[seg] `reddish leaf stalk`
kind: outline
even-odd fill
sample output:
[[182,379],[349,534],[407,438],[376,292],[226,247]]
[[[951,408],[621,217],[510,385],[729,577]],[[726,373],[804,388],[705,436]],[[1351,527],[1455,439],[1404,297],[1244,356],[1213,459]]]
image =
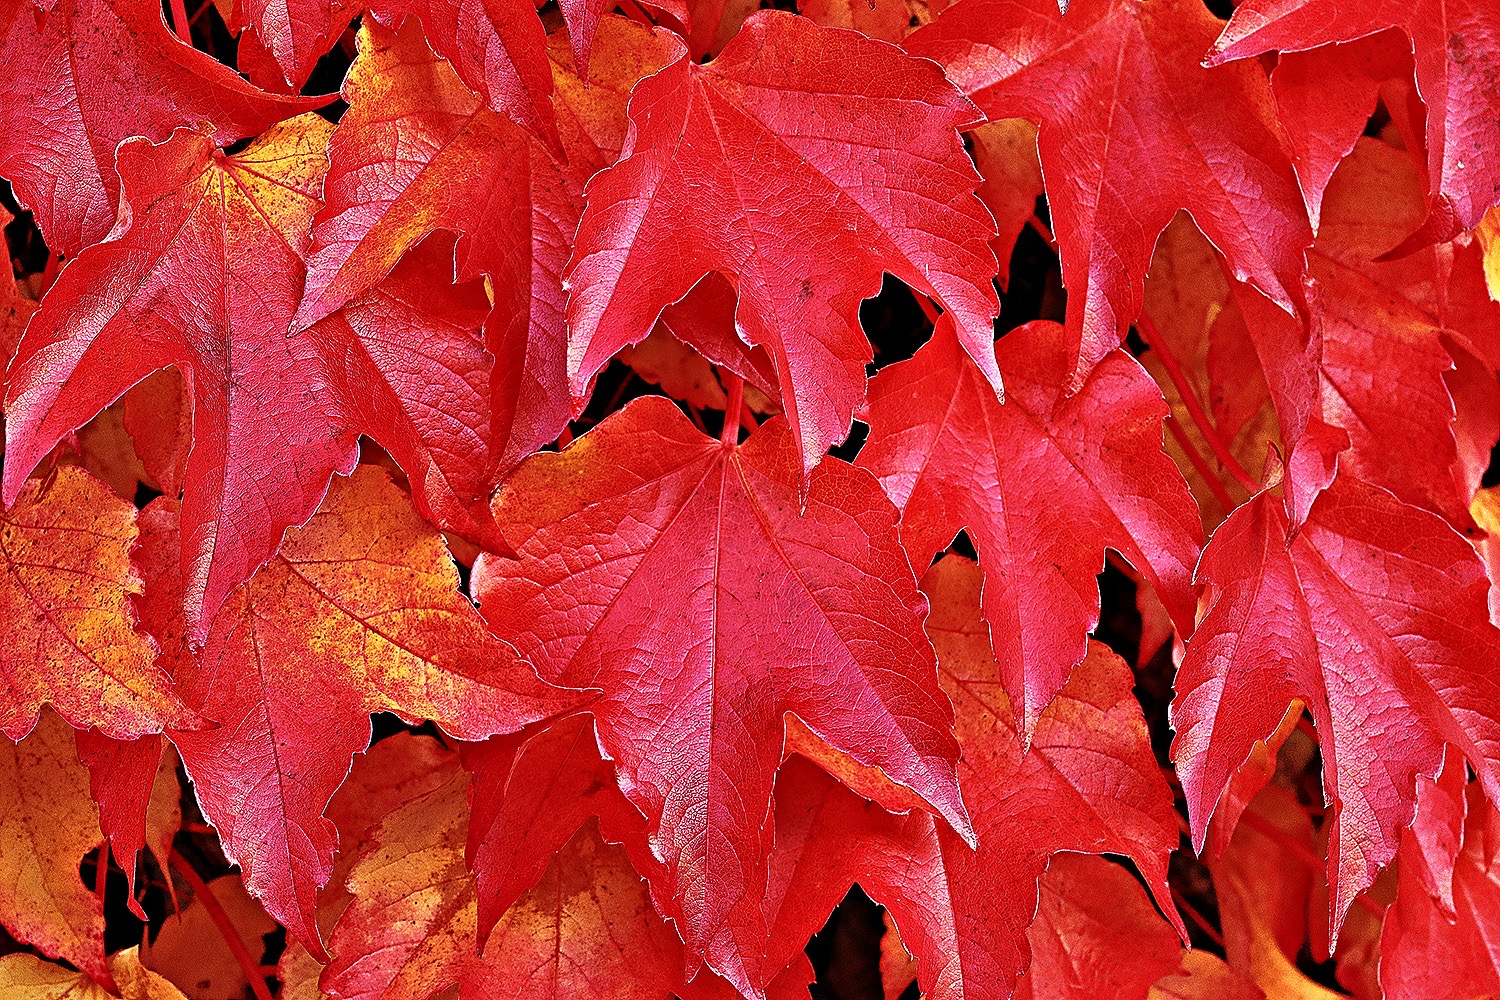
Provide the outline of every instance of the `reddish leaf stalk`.
[[729,374],[726,379],[728,396],[721,439],[725,447],[731,447],[738,443],[738,432],[741,426],[741,413],[744,408],[743,399],[744,380],[740,375]]
[[1048,245],[1055,250],[1057,245],[1055,237],[1051,229],[1046,223],[1041,220],[1037,214],[1033,213],[1029,218],[1027,222]]
[[[191,22],[186,14],[185,0],[171,0],[172,27],[175,33],[184,43],[191,45]],[[205,2],[204,7],[209,5]]]
[[740,414],[740,420],[742,425],[748,432],[752,433],[759,428],[759,421],[748,402],[742,402]]
[[1169,414],[1165,422],[1165,426],[1187,455],[1190,461],[1208,486],[1227,514],[1237,506],[1225,487],[1204,457],[1173,415]]
[[201,901],[247,979],[251,988],[258,1000],[272,1000],[271,994],[261,973],[259,963],[253,959],[222,906],[202,879],[176,848],[172,848],[169,861],[192,889],[197,899]]
[[1196,909],[1176,887],[1171,887],[1171,895],[1175,904],[1208,938],[1221,948],[1225,946],[1224,939],[1220,933],[1205,916]]
[[619,7],[630,19],[649,28],[656,27],[656,22],[644,10],[631,0],[621,0]]
[[1321,870],[1326,863],[1306,846],[1272,823],[1251,811],[1245,811],[1240,818],[1254,830],[1271,840],[1296,857],[1313,871]]
[[1240,464],[1220,436],[1203,408],[1180,365],[1158,330],[1148,316],[1142,312],[1135,325],[1149,349],[1157,354],[1184,403],[1190,416],[1221,465],[1233,478],[1253,496],[1260,491],[1260,485]]
[[102,905],[105,899],[110,846],[107,840],[100,848],[96,868],[94,890],[96,896]]

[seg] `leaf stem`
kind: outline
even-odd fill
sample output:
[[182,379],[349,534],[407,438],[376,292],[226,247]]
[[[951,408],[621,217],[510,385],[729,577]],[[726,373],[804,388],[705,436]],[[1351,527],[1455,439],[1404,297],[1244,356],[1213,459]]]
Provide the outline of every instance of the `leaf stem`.
[[1226,515],[1237,506],[1216,474],[1182,427],[1174,415],[1169,413],[1165,422],[1166,427],[1181,447],[1210,490],[1223,507]]
[[1176,887],[1170,887],[1171,896],[1177,906],[1203,933],[1221,949],[1225,948],[1225,943],[1221,934],[1204,915],[1197,910]]
[[1240,464],[1220,436],[1202,406],[1178,361],[1149,317],[1143,312],[1136,321],[1135,326],[1150,350],[1156,353],[1188,411],[1189,415],[1221,465],[1233,478],[1253,496],[1260,491],[1261,486]]
[[759,428],[759,422],[754,411],[747,400],[742,402],[740,415],[741,425],[745,428],[748,433],[752,433]]
[[1322,870],[1325,866],[1325,861],[1317,856],[1311,849],[1271,822],[1247,809],[1241,815],[1241,820],[1252,829],[1269,839],[1294,856],[1306,866],[1314,871]]
[[192,45],[191,34],[191,22],[187,16],[184,0],[171,0],[171,13],[174,32],[185,44]]
[[1037,233],[1053,250],[1057,249],[1056,239],[1050,227],[1044,222],[1040,218],[1034,211],[1026,221]]
[[620,0],[618,5],[630,19],[648,28],[656,27],[656,22],[644,10],[631,0]]
[[105,898],[107,881],[108,865],[110,854],[110,845],[107,839],[100,847],[96,867],[94,892],[102,907]]
[[744,381],[742,377],[734,373],[724,372],[723,377],[726,383],[727,400],[721,437],[721,441],[726,448],[730,448],[738,444],[738,433],[741,427],[741,412],[743,408],[743,395]]
[[202,879],[175,847],[170,851],[170,862],[192,889],[196,898],[202,902],[205,908],[246,977],[257,1000],[272,1000],[271,993],[261,972],[259,963],[253,959],[227,914],[217,899]]

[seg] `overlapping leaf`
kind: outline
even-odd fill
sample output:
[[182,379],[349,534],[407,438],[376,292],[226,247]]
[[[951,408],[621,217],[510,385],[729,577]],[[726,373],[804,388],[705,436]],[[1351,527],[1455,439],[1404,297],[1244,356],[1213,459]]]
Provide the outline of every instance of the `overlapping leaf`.
[[43,705],[51,705],[72,724],[122,739],[159,732],[167,725],[191,726],[192,715],[173,692],[167,674],[156,666],[154,645],[136,631],[131,596],[140,593],[142,583],[130,565],[130,550],[137,536],[135,511],[97,480],[78,469],[61,468],[51,480],[28,480],[11,509],[0,516],[0,611],[10,630],[0,658],[0,732],[17,740],[31,730]]
[[331,474],[353,467],[356,433],[366,430],[389,449],[408,471],[425,514],[485,538],[471,510],[484,520],[491,464],[483,419],[489,362],[472,331],[484,308],[479,289],[447,286],[421,258],[306,335],[287,337],[302,285],[301,249],[319,201],[329,127],[320,118],[305,116],[277,127],[237,156],[224,157],[206,137],[183,130],[161,146],[130,139],[119,153],[127,210],[111,238],[88,249],[63,272],[24,336],[8,385],[6,497],[14,499],[27,473],[57,441],[134,385],[168,365],[178,366],[192,392],[192,448],[186,464],[183,495],[185,600],[190,636],[197,641],[231,590],[272,555],[286,528],[304,522],[325,494]]
[[[567,382],[562,274],[582,207],[582,184],[591,173],[613,162],[625,134],[625,101],[634,82],[667,62],[669,43],[613,16],[603,21],[598,41],[602,57],[587,82],[573,70],[566,48],[553,39],[548,80],[556,79],[565,164],[519,127],[489,109],[425,43],[414,18],[397,33],[366,24],[359,37],[360,52],[343,87],[350,106],[330,141],[331,166],[324,192],[326,203],[315,220],[306,293],[296,315],[299,328],[311,325],[377,285],[408,250],[437,229],[459,233],[454,264],[459,279],[489,276],[496,302],[485,332],[486,345],[497,360],[490,383],[489,429],[481,412],[470,418],[469,429],[490,434],[498,472],[507,470],[558,434],[576,410]],[[394,144],[414,151],[396,159],[387,154]]]
[[793,760],[784,767],[777,787],[777,853],[773,858],[773,933],[763,968],[773,973],[792,959],[854,881],[891,910],[906,945],[919,958],[919,984],[931,998],[1008,998],[1030,955],[1025,933],[1037,908],[1037,880],[1054,852],[1121,853],[1132,858],[1159,899],[1165,898],[1166,858],[1177,838],[1164,807],[1168,794],[1150,751],[1144,722],[1130,693],[1129,669],[1107,649],[1096,645],[1060,697],[1042,714],[1030,750],[1024,752],[979,613],[979,572],[961,557],[951,556],[930,570],[923,584],[935,607],[927,628],[937,646],[944,689],[954,701],[963,760],[960,766],[980,843],[976,852],[924,813],[894,815],[859,797],[804,761]]
[[13,501],[27,474],[58,440],[152,372],[172,364],[183,368],[192,384],[195,446],[189,459],[184,500],[186,596],[190,626],[197,635],[231,589],[271,555],[285,528],[305,520],[322,497],[333,470],[348,471],[354,462],[353,434],[340,428],[330,401],[311,389],[319,381],[312,341],[285,337],[301,282],[302,265],[296,249],[305,237],[321,180],[327,124],[309,116],[274,130],[238,156],[225,159],[207,137],[183,130],[158,147],[142,139],[127,140],[118,154],[126,213],[109,240],[90,248],[65,269],[24,336],[11,370],[7,398],[5,497]]
[[475,884],[463,861],[468,813],[468,775],[458,772],[444,785],[401,806],[376,826],[348,881],[353,900],[333,932],[332,945],[339,957],[321,979],[325,989],[338,1000],[410,996],[457,984],[460,997],[611,998],[665,1000],[682,981],[682,947],[671,928],[653,911],[644,886],[619,847],[603,844],[592,827],[574,833],[556,855],[537,858],[541,869],[490,934],[482,956],[477,952]]
[[[154,940],[142,945],[141,960],[153,971],[195,995],[243,996],[250,991],[250,977],[258,974],[252,969],[247,971],[232,952],[215,917],[222,915],[233,934],[239,937],[249,955],[259,955],[262,938],[278,930],[278,926],[248,893],[243,882],[234,872],[211,879],[161,929]],[[216,911],[210,911],[210,898],[217,906]]]
[[839,462],[826,462],[814,473],[800,517],[801,462],[789,427],[778,417],[737,447],[697,432],[665,399],[638,399],[557,455],[536,455],[507,482],[497,500],[497,518],[520,561],[482,557],[474,572],[474,591],[489,624],[555,682],[604,690],[596,711],[602,747],[618,762],[622,790],[649,818],[653,851],[669,870],[671,891],[663,904],[693,951],[742,988],[748,983],[747,946],[764,933],[756,902],[764,890],[770,841],[767,818],[787,713],[796,714],[822,739],[922,796],[953,825],[966,833],[969,825],[956,787],[950,710],[935,683],[933,653],[920,629],[925,606],[896,535],[896,512],[871,476]]
[[209,125],[212,138],[221,145],[252,135],[321,101],[277,96],[260,91],[211,58],[174,38],[163,21],[161,5],[145,0],[57,0],[41,15],[30,0],[7,0],[0,8],[0,62],[8,68],[0,77],[0,118],[15,124],[0,134],[0,175],[13,182],[21,205],[33,209],[51,250],[70,256],[107,235],[115,221],[121,182],[115,168],[116,146],[126,138],[138,135],[159,143],[169,138],[175,128]]
[[1008,387],[1005,404],[998,402],[980,370],[959,349],[946,322],[912,359],[884,370],[873,380],[866,418],[872,430],[858,462],[875,473],[903,514],[902,539],[915,566],[924,566],[964,528],[976,545],[985,574],[983,605],[1004,686],[1027,739],[1042,712],[1087,652],[1087,634],[1098,624],[1099,600],[1094,577],[1102,567],[1106,545],[1122,552],[1160,594],[1182,634],[1191,633],[1195,603],[1190,577],[1201,543],[1196,509],[1179,473],[1161,449],[1165,403],[1145,372],[1122,351],[1104,358],[1075,395],[1066,391],[1075,364],[1062,326],[1038,321],[1013,331],[995,345],[995,359]]
[[1490,788],[1500,779],[1500,687],[1491,668],[1500,654],[1500,633],[1488,622],[1484,569],[1468,544],[1437,516],[1403,503],[1384,491],[1342,474],[1317,500],[1300,532],[1292,534],[1279,501],[1264,492],[1230,516],[1215,533],[1198,568],[1199,580],[1211,587],[1212,602],[1189,643],[1176,683],[1174,754],[1198,845],[1232,772],[1249,757],[1253,744],[1275,732],[1293,698],[1307,705],[1320,735],[1331,827],[1328,867],[1331,924],[1337,928],[1354,899],[1395,856],[1400,828],[1411,822],[1417,777],[1437,773],[1445,742],[1459,747]]
[[1228,850],[1211,868],[1219,895],[1227,963],[1263,991],[1266,996],[1299,1000],[1331,1000],[1340,995],[1313,981],[1297,968],[1295,957],[1315,930],[1309,923],[1319,918],[1310,905],[1323,880],[1306,862],[1317,862],[1311,818],[1290,791],[1272,786],[1255,799],[1247,815],[1252,819],[1237,826]]
[[428,519],[468,537],[494,542],[496,538],[487,506],[493,480],[494,448],[489,417],[493,359],[485,350],[482,329],[491,306],[480,281],[451,284],[453,243],[437,234],[410,250],[381,282],[305,332],[319,356],[327,393],[348,426],[364,429],[380,442],[408,475],[420,510]]
[[781,400],[805,468],[811,470],[829,447],[844,439],[864,394],[865,366],[873,354],[857,322],[859,302],[879,291],[882,270],[938,301],[952,315],[960,340],[994,387],[1000,383],[990,350],[996,264],[987,243],[994,225],[973,193],[978,181],[955,130],[973,120],[974,110],[930,64],[913,60],[887,45],[773,11],[752,15],[730,45],[706,67],[692,62],[683,46],[675,63],[637,87],[632,97],[631,130],[621,162],[591,182],[568,276],[569,374],[576,393],[622,348],[646,338],[664,307],[684,297],[705,274],[718,271],[737,290],[739,335],[770,353],[781,384]]
[[1420,148],[1421,122],[1420,111],[1413,126],[1408,105],[1417,103],[1409,82],[1412,68],[1409,46],[1399,33],[1386,31],[1350,42],[1304,52],[1287,52],[1280,57],[1270,78],[1279,116],[1294,150],[1294,164],[1314,229],[1318,229],[1324,192],[1341,160],[1351,152],[1381,102],[1392,117],[1392,126],[1412,150]]
[[[8,359],[0,588],[10,633],[1,680],[0,803],[0,936],[76,965],[0,958],[0,993],[160,999],[261,989],[271,913],[290,935],[279,965],[283,997],[550,996],[791,1000],[814,984],[814,934],[856,882],[887,908],[881,972],[890,1000],[917,983],[931,997],[1329,998],[1328,974],[1357,999],[1468,995],[1495,985],[1494,799],[1500,780],[1495,504],[1482,486],[1500,423],[1500,131],[1492,89],[1500,22],[1484,0],[1245,0],[1227,28],[1192,0],[804,0],[795,16],[744,0],[563,0],[553,9],[507,0],[186,0],[0,0],[0,172],[36,219],[5,220],[15,280],[0,273],[0,350]],[[1207,867],[1165,864],[1179,830],[1159,761],[1172,685],[1178,777]],[[1101,607],[1095,580],[1107,548],[1125,556],[1140,619],[1136,674],[1088,634],[1136,647],[1128,600]],[[141,847],[213,882],[184,917],[160,929],[158,865],[137,868]],[[335,131],[293,93],[348,63]],[[149,948],[117,952],[116,902],[152,923]],[[1178,948],[1177,907],[1224,947],[1225,961]],[[206,828],[186,810],[167,738],[179,745]],[[839,457],[855,415],[870,422],[856,468]],[[981,558],[927,564],[962,532]],[[638,400],[639,374],[681,401]],[[994,341],[997,279],[1013,315]]]
[[1495,857],[1496,812],[1475,783],[1466,787],[1464,768],[1447,767],[1436,784],[1423,782],[1418,791],[1418,810],[1414,826],[1402,833],[1399,855],[1397,897],[1387,917],[1381,941],[1381,981],[1390,1000],[1415,1000],[1418,996],[1446,1000],[1500,991],[1500,954],[1496,953],[1495,930],[1500,919],[1500,876]]
[[1143,889],[1126,869],[1100,858],[1071,854],[1058,854],[1039,881],[1039,907],[1027,933],[1032,958],[1027,973],[1018,983],[1017,998],[1055,997],[1059,1000],[1078,1000],[1106,996],[1144,996],[1155,983],[1175,972],[1184,953],[1175,933],[1157,913]]
[[1039,148],[1065,284],[1069,290],[1067,326],[1079,354],[1078,376],[1119,344],[1141,308],[1141,286],[1155,239],[1179,208],[1186,208],[1239,274],[1290,313],[1303,309],[1302,252],[1312,237],[1264,71],[1251,62],[1205,71],[1198,62],[1221,26],[1197,0],[1078,0],[1063,17],[1053,0],[963,0],[904,42],[908,51],[940,61],[952,79],[991,120],[1025,116],[1040,125]]
[[[232,597],[210,623],[203,649],[195,656],[179,648],[175,678],[184,698],[219,728],[173,734],[205,814],[219,830],[226,854],[242,867],[249,890],[318,957],[323,954],[313,917],[316,891],[328,880],[338,836],[323,811],[349,769],[352,756],[369,744],[371,711],[392,711],[412,720],[432,719],[462,739],[509,731],[576,703],[579,699],[542,683],[510,647],[488,635],[470,604],[457,592],[458,576],[438,534],[424,523],[382,470],[362,465],[351,479],[337,479],[326,503],[305,527],[290,532],[277,557]],[[160,499],[147,512],[152,534],[143,550],[150,599],[142,617],[164,643],[173,641],[177,528],[172,507]]]
[[317,61],[331,46],[351,19],[359,13],[358,6],[343,0],[235,0],[227,25],[234,31],[248,30],[240,39],[239,63],[250,70],[251,78],[274,90],[300,90],[311,74]]
[[32,945],[48,956],[63,958],[106,987],[113,985],[104,949],[104,921],[102,901],[81,881],[78,868],[85,854],[102,844],[98,810],[89,795],[89,774],[77,757],[72,730],[54,714],[45,712],[27,738],[16,744],[0,738],[0,923],[18,940]]
[[14,1000],[179,1000],[185,1000],[184,994],[164,978],[146,969],[141,962],[136,948],[130,948],[110,956],[109,968],[119,992],[107,988],[84,973],[41,960],[31,954],[17,953],[0,958],[0,987]]
[[534,6],[523,0],[383,0],[372,5],[374,14],[390,27],[399,27],[403,22],[419,20],[432,48],[452,65],[459,78],[493,110],[539,138],[553,153],[561,153],[553,104],[553,73],[547,57],[547,37],[540,20],[533,15]]
[[1500,10],[1486,0],[1382,0],[1352,5],[1333,0],[1251,0],[1237,8],[1234,18],[1215,42],[1208,63],[1220,64],[1273,50],[1297,51],[1337,42],[1347,42],[1396,26],[1408,35],[1415,57],[1417,87],[1427,107],[1426,143],[1432,202],[1425,230],[1430,240],[1445,240],[1477,225],[1485,211],[1500,200],[1500,99],[1494,84],[1500,52]]
[[[1484,422],[1485,393],[1495,391],[1488,355],[1498,308],[1484,293],[1479,261],[1468,248],[1449,245],[1425,249],[1393,263],[1375,260],[1420,221],[1424,210],[1416,173],[1405,153],[1373,139],[1362,139],[1327,187],[1321,232],[1308,258],[1315,289],[1310,301],[1311,334],[1251,289],[1227,279],[1209,245],[1181,219],[1159,245],[1147,296],[1147,315],[1180,368],[1223,447],[1250,469],[1259,472],[1270,444],[1282,450],[1288,466],[1286,497],[1296,524],[1333,475],[1335,465],[1443,516],[1461,530],[1471,526],[1467,506],[1500,428]],[[1155,349],[1142,358],[1170,395],[1179,427],[1200,457],[1214,454]],[[1198,489],[1208,525],[1218,522],[1220,505],[1207,489]],[[1245,496],[1231,480],[1226,487],[1232,498]],[[1455,396],[1472,391],[1481,394],[1477,403]]]
[[142,850],[149,849],[158,866],[166,871],[174,837],[181,823],[181,792],[176,771],[177,757],[159,734],[128,741],[114,740],[93,729],[77,731],[78,758],[89,769],[91,793],[99,808],[100,824],[114,858],[127,875],[128,906],[141,920],[147,917],[137,898],[137,863]]

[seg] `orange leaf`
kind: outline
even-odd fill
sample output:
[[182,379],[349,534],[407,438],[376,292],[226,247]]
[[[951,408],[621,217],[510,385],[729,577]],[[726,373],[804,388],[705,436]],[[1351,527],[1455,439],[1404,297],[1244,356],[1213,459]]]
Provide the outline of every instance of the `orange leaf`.
[[[249,985],[245,973],[204,904],[197,898],[179,913],[169,917],[154,941],[144,948],[143,961],[195,1000],[216,1000],[220,998],[245,996]],[[247,894],[239,877],[233,874],[217,878],[206,885],[255,959],[262,953],[261,937],[276,930],[276,925],[257,902]]]
[[43,713],[29,736],[16,745],[0,739],[0,921],[16,939],[31,944],[49,956],[65,959],[102,983],[112,985],[104,951],[104,922],[102,902],[80,879],[79,864],[84,855],[103,843],[98,811],[89,793],[89,773],[78,759],[72,731],[55,713]]
[[53,480],[28,480],[11,510],[0,514],[0,620],[7,623],[8,634],[0,660],[0,685],[7,693],[0,705],[0,731],[17,740],[33,728],[42,705],[51,704],[67,721],[81,728],[96,726],[108,736],[123,739],[161,731],[165,725],[187,726],[193,717],[171,691],[168,677],[154,665],[153,645],[135,630],[130,596],[141,592],[141,583],[130,567],[129,550],[137,535],[134,508],[112,495],[104,484],[78,469],[60,468]]
[[143,967],[135,947],[110,956],[109,965],[119,991],[114,992],[90,979],[86,974],[44,961],[30,954],[12,954],[0,959],[0,990],[8,1000],[184,1000],[183,994],[168,981]]

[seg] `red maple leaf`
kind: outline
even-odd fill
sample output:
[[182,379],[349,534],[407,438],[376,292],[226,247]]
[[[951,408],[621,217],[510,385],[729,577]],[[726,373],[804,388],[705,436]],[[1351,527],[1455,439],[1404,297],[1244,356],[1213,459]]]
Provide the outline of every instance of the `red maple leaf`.
[[209,123],[211,137],[221,145],[256,134],[283,119],[325,103],[327,99],[283,97],[262,92],[213,59],[176,39],[165,27],[160,4],[142,0],[60,0],[40,14],[29,0],[4,0],[0,14],[0,118],[27,125],[0,131],[0,174],[14,183],[19,203],[33,210],[51,251],[70,257],[106,236],[115,220],[121,180],[115,169],[115,148],[128,137],[141,136],[159,142],[169,138],[174,128]]
[[1210,586],[1211,602],[1188,646],[1177,678],[1172,720],[1177,733],[1173,748],[1197,845],[1201,846],[1221,792],[1256,744],[1276,731],[1294,698],[1311,711],[1323,754],[1325,794],[1332,811],[1328,863],[1331,925],[1336,929],[1355,898],[1396,855],[1399,829],[1411,822],[1417,777],[1437,773],[1445,742],[1459,747],[1490,788],[1500,784],[1500,688],[1489,668],[1500,649],[1500,632],[1487,619],[1488,579],[1469,544],[1434,514],[1402,503],[1388,493],[1342,473],[1316,501],[1301,531],[1291,535],[1280,501],[1265,492],[1234,512],[1216,531],[1198,568],[1199,580]]
[[752,15],[730,45],[707,66],[693,63],[681,45],[677,61],[636,87],[631,102],[631,130],[620,162],[591,181],[568,278],[569,373],[578,394],[616,352],[647,337],[664,308],[683,297],[709,272],[721,273],[738,293],[737,326],[743,340],[769,351],[780,381],[782,403],[806,470],[846,436],[865,389],[865,367],[873,353],[857,322],[859,302],[879,291],[882,272],[889,272],[940,303],[953,317],[961,341],[994,387],[1000,386],[990,348],[997,301],[992,282],[998,268],[987,243],[994,225],[974,193],[979,181],[955,131],[975,118],[973,108],[929,65],[884,44],[775,11]]
[[1123,351],[1105,357],[1073,396],[1065,391],[1075,362],[1061,325],[1037,321],[1011,332],[995,344],[996,362],[1007,384],[1007,400],[1000,404],[979,369],[960,350],[945,319],[913,359],[884,369],[872,382],[866,416],[871,432],[857,463],[875,473],[902,512],[902,539],[914,566],[924,566],[964,528],[975,543],[985,575],[983,604],[1002,678],[1025,738],[1087,650],[1087,636],[1099,622],[1099,600],[1095,578],[1102,568],[1105,546],[1118,550],[1142,572],[1164,601],[1182,634],[1191,633],[1196,600],[1190,580],[1202,541],[1197,511],[1180,473],[1162,450],[1162,420],[1168,411],[1152,379]]
[[1330,43],[1351,41],[1396,26],[1407,33],[1414,53],[1417,88],[1427,107],[1426,149],[1432,199],[1429,218],[1410,246],[1445,240],[1477,225],[1487,209],[1500,201],[1500,91],[1495,82],[1500,66],[1500,8],[1488,0],[1374,0],[1350,5],[1336,0],[1246,0],[1214,44],[1207,63],[1214,66],[1272,50],[1301,51]]
[[1142,283],[1156,238],[1180,208],[1189,210],[1198,226],[1227,256],[1235,273],[1256,286],[1288,312],[1302,311],[1302,251],[1313,239],[1264,71],[1249,61],[1209,71],[1198,64],[1221,25],[1197,0],[1078,0],[1064,18],[1052,0],[962,0],[904,42],[909,52],[935,59],[990,120],[1025,116],[1040,125],[1039,150],[1068,299],[1067,326],[1080,354],[1078,377],[1119,343],[1142,307]]
[[780,760],[785,714],[795,714],[824,740],[916,792],[960,830],[969,830],[952,771],[956,753],[948,706],[936,686],[932,651],[920,629],[925,606],[896,535],[896,512],[870,475],[833,459],[817,467],[799,517],[802,465],[787,424],[777,417],[739,447],[704,436],[666,399],[649,397],[633,402],[559,454],[534,456],[501,488],[496,516],[520,561],[482,556],[474,570],[473,589],[489,624],[530,659],[544,679],[603,690],[596,712],[602,747],[618,764],[622,790],[649,819],[653,852],[668,868],[671,892],[658,900],[679,926],[692,952],[739,986],[748,982],[741,942],[763,934],[752,911],[765,885],[773,777]]

